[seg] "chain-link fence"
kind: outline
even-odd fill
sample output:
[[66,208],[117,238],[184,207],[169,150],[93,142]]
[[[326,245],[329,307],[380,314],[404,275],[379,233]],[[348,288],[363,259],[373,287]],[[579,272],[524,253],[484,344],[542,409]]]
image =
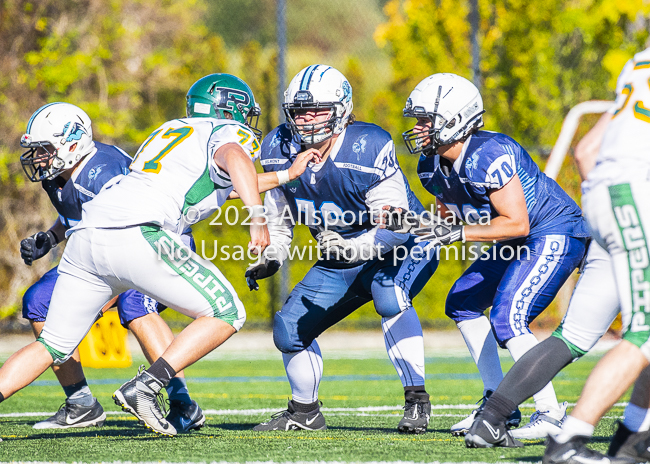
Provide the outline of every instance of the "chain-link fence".
[[[566,113],[573,105],[588,99],[612,99],[613,82],[622,65],[648,38],[650,6],[643,2],[633,7],[609,0],[578,5],[564,0],[509,2],[502,0],[379,0],[315,2],[311,0],[196,0],[190,3],[172,0],[73,0],[44,0],[38,3],[9,0],[0,5],[0,122],[6,134],[0,142],[0,229],[4,238],[0,246],[0,319],[19,321],[22,293],[54,262],[48,257],[27,268],[18,257],[19,240],[49,227],[56,216],[40,186],[25,181],[18,161],[19,139],[32,112],[47,101],[68,101],[84,108],[92,118],[96,140],[119,145],[132,154],[151,131],[162,122],[185,114],[184,94],[194,80],[213,72],[227,72],[240,76],[251,86],[263,111],[261,126],[266,134],[283,120],[280,105],[284,89],[295,74],[310,64],[321,63],[336,67],[351,81],[355,113],[357,119],[378,124],[393,134],[402,166],[413,189],[426,207],[434,198],[422,188],[416,174],[417,159],[406,154],[399,136],[410,124],[400,114],[406,98],[417,82],[434,72],[454,72],[474,80],[481,87],[487,111],[485,127],[512,135],[543,164],[540,154],[549,152]],[[314,259],[299,259],[283,269],[284,274],[262,282],[260,292],[249,292],[242,275],[248,262],[216,255],[215,262],[233,284],[248,310],[248,327],[267,327],[291,288],[307,271]],[[445,260],[414,303],[425,327],[450,327],[443,310],[446,293],[468,262],[460,259]],[[202,252],[210,257],[218,247],[240,245],[248,239],[246,227],[212,227],[205,222],[195,226],[196,241],[205,243]],[[345,327],[378,327],[379,321],[370,303],[343,321]],[[573,196],[579,195],[577,175],[570,169],[561,172],[559,181]],[[313,239],[304,227],[296,227],[294,245],[313,247]],[[167,310],[166,318],[183,323],[187,320]]]

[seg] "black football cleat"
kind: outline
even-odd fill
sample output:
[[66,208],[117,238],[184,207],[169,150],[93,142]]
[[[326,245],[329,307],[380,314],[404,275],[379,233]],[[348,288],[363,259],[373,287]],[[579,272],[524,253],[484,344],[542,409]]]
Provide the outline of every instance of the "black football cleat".
[[425,392],[406,392],[405,397],[404,415],[398,425],[398,432],[408,434],[422,434],[426,432],[429,423],[431,411],[431,404],[429,399],[429,395]]
[[296,411],[294,405],[293,400],[289,400],[287,410],[282,411],[274,414],[268,422],[261,423],[253,428],[254,431],[287,431],[294,430],[317,431],[326,430],[327,428],[324,417],[320,411],[320,407],[313,411],[306,413]]
[[574,437],[565,443],[558,443],[551,435],[548,439],[548,443],[543,457],[542,464],[630,464],[636,462],[630,459],[607,456],[593,450],[589,449],[586,445],[590,437],[580,436]]
[[465,436],[465,443],[467,448],[483,448],[500,447],[517,448],[524,447],[522,443],[514,438],[507,429],[505,422],[496,422],[487,420],[483,411],[476,415],[474,421]]

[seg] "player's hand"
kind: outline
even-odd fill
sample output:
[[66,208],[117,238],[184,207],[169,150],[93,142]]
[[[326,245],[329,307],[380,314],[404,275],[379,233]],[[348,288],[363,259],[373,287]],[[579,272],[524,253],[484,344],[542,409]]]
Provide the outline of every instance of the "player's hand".
[[245,275],[246,281],[251,291],[260,289],[257,280],[263,279],[274,275],[279,270],[282,264],[279,260],[269,258],[266,256],[261,256],[260,260],[254,263],[250,264],[246,270]]
[[436,245],[447,245],[459,241],[465,241],[464,228],[462,225],[448,224],[443,220],[436,216],[432,216],[433,224],[429,227],[416,228],[411,230],[411,233],[418,236],[415,241],[417,243],[428,241],[432,242]]
[[318,234],[318,248],[323,256],[327,259],[338,260],[344,261],[348,263],[356,262],[358,259],[356,251],[349,241],[345,239],[335,232],[330,230],[326,230]]
[[303,174],[308,164],[312,162],[317,164],[321,162],[322,156],[319,150],[312,148],[310,148],[298,154],[292,165],[289,167],[288,171],[291,181],[299,177]]
[[53,233],[50,231],[45,232],[41,231],[21,241],[20,248],[21,257],[26,264],[31,266],[34,260],[39,259],[44,256],[59,243]]
[[380,215],[377,221],[380,225],[380,228],[384,228],[391,231],[399,233],[411,233],[412,229],[421,227],[420,218],[418,214],[413,211],[405,210],[388,205],[383,207]]
[[251,218],[250,232],[251,240],[248,245],[248,248],[256,255],[260,255],[270,243],[270,235],[266,223],[266,217],[262,218],[256,218]]

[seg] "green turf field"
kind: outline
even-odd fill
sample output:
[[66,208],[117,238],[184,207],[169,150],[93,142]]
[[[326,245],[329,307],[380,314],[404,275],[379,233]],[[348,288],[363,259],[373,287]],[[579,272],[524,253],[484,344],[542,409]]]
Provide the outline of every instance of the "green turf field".
[[[528,442],[522,450],[487,450],[465,449],[463,439],[453,437],[447,432],[450,426],[471,411],[470,405],[477,400],[483,387],[470,357],[427,358],[427,386],[434,408],[428,434],[414,436],[399,435],[396,431],[403,404],[402,388],[391,364],[385,359],[328,359],[325,352],[324,377],[320,391],[328,427],[328,431],[311,433],[291,432],[256,433],[251,430],[254,425],[269,417],[271,413],[285,408],[290,392],[279,356],[256,360],[203,361],[186,370],[190,392],[207,414],[206,426],[202,430],[173,438],[157,437],[140,426],[132,416],[120,412],[111,399],[112,392],[124,381],[135,374],[137,366],[127,369],[87,369],[87,375],[93,391],[109,414],[105,427],[58,432],[33,430],[30,425],[46,416],[32,413],[56,411],[65,397],[50,370],[36,384],[25,389],[0,405],[0,461],[60,461],[64,462],[163,461],[171,462],[250,461],[357,461],[451,461],[499,462],[540,461],[544,448],[541,442]],[[598,358],[588,357],[564,370],[556,380],[555,387],[560,401],[575,402],[586,377]],[[615,408],[596,430],[594,448],[605,451],[615,418],[622,414],[622,408]],[[524,416],[529,415],[533,409],[523,409]]]

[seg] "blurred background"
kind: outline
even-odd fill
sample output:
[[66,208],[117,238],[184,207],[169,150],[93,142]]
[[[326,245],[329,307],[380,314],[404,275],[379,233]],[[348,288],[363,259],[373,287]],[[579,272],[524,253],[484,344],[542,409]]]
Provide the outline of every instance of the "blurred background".
[[[19,140],[32,113],[46,102],[65,101],[81,106],[92,118],[95,140],[120,146],[132,155],[150,132],[164,121],[185,115],[185,92],[194,81],[209,73],[226,72],[240,76],[251,86],[263,112],[260,124],[265,134],[280,122],[279,94],[302,67],[316,63],[330,64],[344,73],[352,85],[356,119],[377,123],[393,134],[402,167],[425,207],[434,201],[422,188],[416,174],[417,157],[408,155],[400,136],[410,123],[401,116],[403,105],[413,87],[426,76],[438,72],[453,72],[473,80],[481,89],[484,101],[486,129],[507,133],[521,143],[543,168],[568,111],[583,100],[613,100],[616,78],[626,60],[645,47],[650,28],[650,2],[646,0],[332,0],[41,0],[37,1],[3,0],[0,7],[0,126],[4,134],[0,142],[0,331],[28,330],[20,317],[22,296],[26,289],[58,261],[62,247],[29,267],[23,264],[18,251],[20,239],[50,227],[57,215],[39,184],[30,183],[21,171]],[[249,292],[243,277],[247,261],[224,260],[218,255],[214,262],[234,285],[248,310],[246,330],[268,328],[282,301],[283,285],[281,273],[262,282],[259,292]],[[425,328],[449,328],[454,326],[444,315],[444,301],[449,288],[470,262],[446,259],[414,303]],[[212,256],[214,245],[246,245],[249,236],[245,227],[210,226],[206,221],[194,227],[198,244],[204,239],[206,256]],[[339,324],[348,329],[379,328],[380,320],[370,303]],[[537,325],[554,329],[565,310],[574,280],[569,283]],[[579,202],[579,179],[570,159],[566,161],[557,181]],[[293,261],[285,278],[289,290],[306,273],[312,261]],[[177,329],[188,321],[170,309],[162,314]],[[293,244],[308,245],[311,237],[305,227],[298,227]],[[599,116],[584,117],[573,144],[593,125]]]

